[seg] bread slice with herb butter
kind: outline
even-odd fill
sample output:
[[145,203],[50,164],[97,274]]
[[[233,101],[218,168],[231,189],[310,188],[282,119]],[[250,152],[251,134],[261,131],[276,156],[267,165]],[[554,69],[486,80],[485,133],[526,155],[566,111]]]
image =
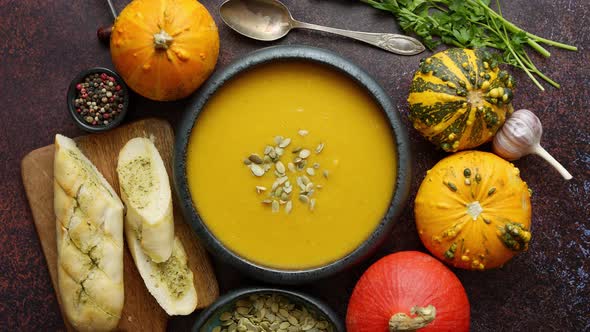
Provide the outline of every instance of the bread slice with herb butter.
[[123,205],[114,190],[96,168],[77,147],[75,142],[69,138],[58,134],[55,138],[54,177],[54,210],[56,215],[58,288],[65,315],[70,323],[79,331],[108,331],[116,328],[124,305],[123,264]]
[[156,263],[164,262],[170,257],[174,243],[174,227],[171,192],[167,173],[164,164],[158,151],[150,139],[138,137],[130,140],[122,149],[119,154],[117,168],[121,197],[127,208],[126,223],[130,223],[130,229],[136,234],[143,252]]
[[[133,138],[124,146],[119,155],[117,170],[123,200],[127,207],[127,214],[125,218],[125,234],[131,254],[148,290],[168,315],[186,315],[191,313],[197,308],[197,295],[194,285],[193,274],[188,265],[188,259],[182,243],[174,234],[171,192],[167,173],[164,164],[158,151],[151,140],[146,138]],[[160,260],[167,252],[169,256],[164,260]]]
[[187,315],[191,313],[196,309],[197,303],[197,294],[194,285],[193,274],[188,265],[188,258],[181,242],[178,237],[175,237],[173,250],[171,256],[167,261],[160,263],[156,263],[144,254],[137,238],[134,234],[132,230],[128,229],[130,223],[126,223],[126,237],[128,245],[137,267],[141,275],[148,290],[168,315]]

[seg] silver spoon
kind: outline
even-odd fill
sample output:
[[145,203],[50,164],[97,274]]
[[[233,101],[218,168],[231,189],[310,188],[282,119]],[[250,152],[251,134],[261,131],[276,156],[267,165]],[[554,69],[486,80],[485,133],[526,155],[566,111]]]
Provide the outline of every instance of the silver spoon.
[[317,30],[332,33],[362,41],[396,54],[405,55],[413,55],[423,52],[426,48],[415,38],[397,34],[360,32],[327,27],[301,22],[294,19],[286,6],[277,0],[227,0],[221,5],[220,10],[221,17],[226,24],[234,30],[241,34],[254,39],[264,41],[273,41],[284,37],[291,29],[298,28]]

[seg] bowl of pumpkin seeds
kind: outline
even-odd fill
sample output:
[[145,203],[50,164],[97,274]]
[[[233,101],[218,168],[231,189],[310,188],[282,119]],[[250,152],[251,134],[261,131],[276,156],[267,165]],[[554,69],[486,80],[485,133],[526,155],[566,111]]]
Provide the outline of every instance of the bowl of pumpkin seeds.
[[192,329],[193,332],[301,332],[345,332],[343,324],[336,314],[328,307],[317,299],[301,293],[284,289],[255,287],[236,290],[221,297],[207,309],[200,314]]

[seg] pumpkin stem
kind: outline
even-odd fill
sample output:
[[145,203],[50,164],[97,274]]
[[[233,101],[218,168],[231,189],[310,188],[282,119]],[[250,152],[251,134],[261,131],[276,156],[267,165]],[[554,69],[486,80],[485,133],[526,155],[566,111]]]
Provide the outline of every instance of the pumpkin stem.
[[154,44],[157,50],[158,49],[168,49],[168,48],[173,41],[173,37],[168,34],[165,30],[161,29],[160,32],[153,35],[154,40]]
[[404,331],[414,331],[418,329],[422,328],[426,326],[434,320],[436,315],[436,309],[433,305],[429,305],[426,307],[421,307],[415,306],[411,308],[410,313],[417,316],[411,317],[404,313],[397,313],[392,316],[389,321],[389,332]]

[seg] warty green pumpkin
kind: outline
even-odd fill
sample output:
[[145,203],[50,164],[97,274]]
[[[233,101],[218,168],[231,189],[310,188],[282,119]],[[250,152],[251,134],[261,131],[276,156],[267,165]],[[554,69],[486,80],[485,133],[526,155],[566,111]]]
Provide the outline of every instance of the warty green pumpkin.
[[499,68],[497,62],[490,53],[482,49],[472,49],[451,48],[422,60],[419,68],[413,78],[408,99],[409,105],[409,117],[415,129],[430,141],[444,150],[450,152],[474,148],[492,139],[499,128],[503,125],[507,115],[513,112],[512,102],[515,83],[513,77],[507,72]]

